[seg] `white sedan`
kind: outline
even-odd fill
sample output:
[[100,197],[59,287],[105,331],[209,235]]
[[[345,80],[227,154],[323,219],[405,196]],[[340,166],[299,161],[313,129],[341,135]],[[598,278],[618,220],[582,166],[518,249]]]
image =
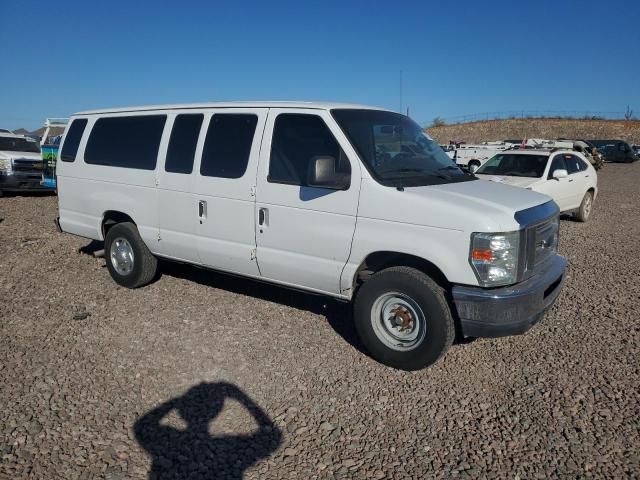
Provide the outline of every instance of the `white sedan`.
[[480,167],[475,173],[480,179],[503,183],[532,190],[549,195],[558,205],[561,212],[573,213],[579,221],[587,221],[591,213],[597,193],[597,175],[595,170],[588,160],[580,153],[572,150],[512,150],[497,154]]

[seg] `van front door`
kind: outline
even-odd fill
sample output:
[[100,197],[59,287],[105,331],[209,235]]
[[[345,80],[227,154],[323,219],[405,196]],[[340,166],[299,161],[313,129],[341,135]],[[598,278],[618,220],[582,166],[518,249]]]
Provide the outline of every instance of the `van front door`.
[[194,178],[194,192],[191,215],[194,220],[198,251],[201,263],[214,269],[251,276],[260,276],[255,257],[255,186],[261,140],[267,115],[267,109],[249,109],[223,109],[210,111],[205,118],[206,132]]
[[[347,157],[345,150],[354,158],[354,154],[348,142],[327,111],[296,109],[270,109],[261,155],[257,186],[256,219],[257,258],[261,274],[264,278],[281,283],[331,294],[340,294],[340,276],[349,256],[356,220],[361,175],[359,163]],[[310,187],[308,181],[311,164],[319,158],[335,165],[335,172],[347,181],[338,189]]]

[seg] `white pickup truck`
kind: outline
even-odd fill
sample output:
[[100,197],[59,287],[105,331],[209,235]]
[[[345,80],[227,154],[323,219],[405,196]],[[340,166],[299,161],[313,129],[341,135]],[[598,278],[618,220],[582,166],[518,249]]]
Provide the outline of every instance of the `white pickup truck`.
[[447,152],[448,156],[453,159],[456,164],[462,167],[467,167],[470,172],[475,172],[478,168],[495,155],[513,147],[513,144],[501,142],[486,142],[481,144],[462,144],[456,145],[454,149]]
[[410,370],[433,364],[453,342],[455,337],[499,336],[522,333],[542,318],[562,289],[566,261],[557,254],[559,208],[547,195],[475,178],[453,165],[443,150],[408,117],[389,111],[358,105],[293,102],[238,102],[107,109],[74,114],[62,141],[57,171],[59,207],[58,226],[62,231],[105,242],[106,267],[117,284],[131,288],[143,286],[156,278],[159,258],[171,259],[353,302],[355,324],[362,342],[374,358],[393,367]]
[[41,185],[43,165],[43,162],[39,144],[34,139],[21,135],[10,133],[0,132],[0,196],[5,191],[40,191],[46,188]]

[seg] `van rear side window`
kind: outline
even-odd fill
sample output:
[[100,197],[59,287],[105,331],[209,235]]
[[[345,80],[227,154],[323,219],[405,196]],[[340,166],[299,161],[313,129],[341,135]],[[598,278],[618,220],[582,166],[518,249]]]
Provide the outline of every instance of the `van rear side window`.
[[107,117],[98,119],[91,132],[85,151],[85,163],[146,170],[155,170],[160,142],[166,120],[166,115],[148,115],[142,116]]
[[234,179],[242,177],[246,171],[258,118],[252,114],[215,114],[211,119],[205,141],[200,169],[201,175],[205,176]]
[[165,168],[165,172],[176,173],[190,174],[193,169],[194,158],[199,135],[204,116],[203,114],[180,114],[175,119],[172,130],[166,157]]
[[60,156],[61,160],[67,162],[74,162],[81,139],[87,124],[87,119],[77,119],[72,121],[66,136],[65,139]]

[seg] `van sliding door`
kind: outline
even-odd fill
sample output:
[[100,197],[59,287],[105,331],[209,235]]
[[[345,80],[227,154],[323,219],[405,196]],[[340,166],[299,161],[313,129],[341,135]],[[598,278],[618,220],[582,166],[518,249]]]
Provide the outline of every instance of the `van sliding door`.
[[205,118],[206,130],[199,161],[196,166],[194,180],[194,193],[191,216],[195,219],[195,229],[198,252],[202,264],[219,270],[252,276],[260,276],[255,256],[255,194],[256,176],[261,141],[268,109],[241,108],[210,110],[210,115]]
[[194,164],[198,149],[198,140],[204,127],[205,111],[177,111],[169,120],[161,148],[164,153],[157,172],[159,229],[158,253],[168,257],[194,263],[200,263],[196,242],[196,213],[194,207],[195,200],[193,195],[195,171]]

